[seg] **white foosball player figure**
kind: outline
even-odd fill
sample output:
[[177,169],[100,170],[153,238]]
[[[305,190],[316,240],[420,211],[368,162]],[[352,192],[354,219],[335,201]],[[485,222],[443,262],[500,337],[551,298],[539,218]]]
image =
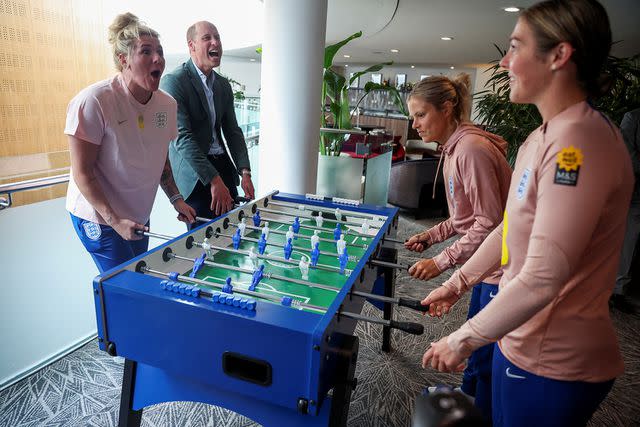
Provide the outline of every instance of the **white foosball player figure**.
[[320,239],[318,235],[319,231],[318,230],[314,230],[314,234],[313,234],[310,239],[311,245],[311,247],[312,251],[315,247],[317,242],[318,244]]
[[341,211],[340,208],[336,208],[335,211],[335,216],[337,221],[340,222],[342,217]]
[[249,258],[251,261],[254,267],[254,269],[257,269],[258,267],[258,256],[255,251],[253,247],[250,247],[248,253]]
[[344,239],[344,234],[342,234],[339,239],[340,240],[336,241],[337,253],[340,257],[343,254],[346,248],[346,243]]
[[269,227],[269,223],[267,220],[264,225],[262,229],[262,234],[264,234],[265,238],[265,240],[268,240],[270,230]]
[[285,241],[289,242],[289,239],[294,240],[295,234],[293,231],[293,227],[289,225],[288,230],[285,235]]
[[318,212],[318,214],[315,218],[317,228],[318,227],[322,227],[323,223],[323,221],[322,212]]
[[212,249],[210,244],[207,238],[204,238],[201,248],[206,252],[207,256],[207,257],[211,258],[212,256]]
[[362,224],[361,227],[361,233],[364,234],[368,234],[369,230],[369,224],[368,219],[364,219]]
[[246,219],[247,218],[243,217],[238,225],[238,230],[239,228],[241,237],[245,237],[246,227]]
[[302,276],[303,281],[304,280],[308,280],[309,268],[309,263],[304,256],[300,260],[298,265]]

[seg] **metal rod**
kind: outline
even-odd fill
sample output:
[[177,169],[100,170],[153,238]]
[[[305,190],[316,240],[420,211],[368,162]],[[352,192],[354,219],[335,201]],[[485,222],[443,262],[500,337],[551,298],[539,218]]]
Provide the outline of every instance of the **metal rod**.
[[[346,246],[350,246],[364,249],[368,248],[368,244],[357,244],[346,242]],[[303,235],[298,233],[294,233],[294,236],[302,239],[311,240],[311,236]],[[279,230],[270,229],[270,233],[281,235],[286,235],[286,232]],[[319,237],[319,241],[321,241],[335,244],[336,240],[332,239],[324,238]],[[254,230],[261,230],[261,227],[252,226],[246,223],[246,228]],[[228,224],[233,226],[238,227],[238,223],[230,223]]]
[[[312,288],[321,289],[338,293],[339,289],[326,285],[287,277],[275,274],[263,272],[265,278],[274,279],[294,283]],[[253,270],[227,265],[205,260],[203,264],[213,267],[223,268],[229,270],[251,275],[255,272]],[[195,258],[190,258],[170,253],[169,257],[187,261],[195,262]]]
[[[300,204],[296,205],[292,203],[271,200],[267,203],[271,205],[301,210],[316,210],[329,213],[335,213],[335,209],[323,207],[312,205],[308,205]],[[368,218],[378,221],[386,221],[387,217],[381,215],[360,213],[349,210],[344,210],[340,209],[343,215],[347,216],[353,216],[357,217]]]
[[[308,215],[301,215],[284,211],[274,210],[266,208],[259,208],[259,210],[264,212],[284,215],[289,216],[304,218],[315,220],[316,217],[310,214]],[[350,221],[345,221],[323,217],[324,221],[356,226],[360,226],[363,224],[358,222]],[[369,225],[373,228],[381,228],[375,226],[372,224]]]
[[[337,252],[333,253],[324,251],[318,251],[322,255],[333,256],[331,257],[337,256]],[[258,242],[258,239],[247,237],[242,237],[242,240],[244,240],[256,243]],[[229,238],[233,238],[232,235],[219,232],[216,232],[216,235]],[[267,245],[283,248],[285,245],[275,243],[271,243],[267,241]],[[348,259],[349,261],[358,262],[360,258],[354,257],[356,256],[349,255]],[[296,249],[302,249],[298,246],[292,248]]]
[[390,238],[385,236],[384,238],[383,236],[383,242],[388,242],[400,244],[405,245],[403,244],[407,241],[402,241],[392,238]]
[[372,259],[369,261],[371,265],[385,267],[393,268],[403,270],[407,270],[411,267],[409,265],[405,265],[394,263],[389,262],[376,259]]
[[[286,263],[297,266],[299,263],[294,260],[288,260],[284,258],[276,257],[268,255],[264,255],[256,254],[257,258],[275,261],[279,262]],[[209,245],[211,249],[233,253],[239,254],[245,256],[249,256],[248,252],[243,251],[214,245]],[[327,271],[336,273],[339,273],[339,268],[331,266],[321,264],[317,264],[315,267],[310,265],[310,269],[315,269]],[[193,244],[200,247],[205,246],[201,243],[194,242]],[[345,269],[345,274],[348,275],[351,274],[346,271],[351,271]]]
[[[215,250],[239,254],[245,256],[249,256],[248,252],[214,245],[209,245],[209,247]],[[258,258],[270,260],[297,265],[299,264],[295,261],[273,256],[256,254]],[[166,235],[144,231],[146,232],[136,233],[137,234],[144,235],[150,237],[166,240],[172,240],[174,237]],[[310,266],[310,269],[315,269],[339,273],[339,268],[322,264],[316,264],[316,266]],[[204,243],[193,242],[193,245],[204,248]],[[352,270],[345,269],[345,274],[349,275]]]
[[[276,304],[281,305],[281,298],[253,291],[234,288],[233,293],[237,293],[247,295],[276,303]],[[212,282],[186,276],[182,275],[178,275],[177,279],[184,282],[195,283],[217,288],[221,290],[223,286]],[[324,313],[328,310],[326,308],[310,304],[303,303],[297,300],[293,300],[292,305],[293,306],[318,311]],[[167,273],[151,269],[147,267],[142,267],[141,271],[166,277],[170,277],[170,273]]]
[[[310,225],[300,224],[301,228],[316,230],[329,233],[334,233],[332,228],[319,227]],[[345,235],[355,235],[361,237],[373,238],[374,236],[368,234],[362,233],[347,228],[343,231]],[[286,224],[288,225],[293,223],[293,221],[282,220],[269,217],[261,217],[261,221],[266,221]],[[259,211],[263,211],[263,209],[259,209]]]

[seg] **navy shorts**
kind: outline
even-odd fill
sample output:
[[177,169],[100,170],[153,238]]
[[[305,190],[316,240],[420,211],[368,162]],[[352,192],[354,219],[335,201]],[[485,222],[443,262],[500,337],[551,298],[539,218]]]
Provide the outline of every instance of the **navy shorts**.
[[614,380],[597,383],[591,383],[580,381],[564,381],[538,376],[521,369],[509,361],[502,353],[497,343],[494,348],[493,361],[493,376],[492,380],[493,394],[493,427],[584,427],[613,386]]
[[88,221],[70,214],[74,228],[84,247],[89,252],[100,272],[102,273],[127,261],[148,251],[149,238],[145,237],[139,240],[129,241],[122,238],[112,227]]

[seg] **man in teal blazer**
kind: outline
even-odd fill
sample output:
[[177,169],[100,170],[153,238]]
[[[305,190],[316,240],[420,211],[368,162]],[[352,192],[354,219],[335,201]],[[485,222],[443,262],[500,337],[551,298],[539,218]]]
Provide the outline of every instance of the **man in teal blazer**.
[[[211,218],[229,211],[233,206],[233,200],[237,195],[236,186],[240,183],[246,197],[254,198],[254,188],[251,180],[250,165],[244,137],[235,117],[233,93],[229,81],[212,70],[219,66],[222,53],[222,45],[215,25],[202,21],[194,24],[187,30],[187,39],[191,58],[161,79],[161,88],[177,100],[178,138],[170,143],[169,156],[176,183],[186,202],[196,210],[198,216]],[[226,141],[226,147],[223,141],[223,133]]]

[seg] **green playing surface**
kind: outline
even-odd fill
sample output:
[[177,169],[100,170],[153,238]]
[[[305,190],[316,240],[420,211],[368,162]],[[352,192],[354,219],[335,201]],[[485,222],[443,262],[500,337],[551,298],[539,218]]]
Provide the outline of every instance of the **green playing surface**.
[[[333,301],[339,290],[346,282],[349,276],[336,272],[310,268],[308,281],[330,286],[337,291],[314,288],[299,284],[277,279],[264,277],[256,288],[256,292],[281,297],[288,296],[298,302],[327,308]],[[296,264],[289,264],[272,260],[259,259],[259,265],[265,264],[264,272],[300,280],[302,276],[297,264],[303,255],[309,262],[311,247],[310,240],[300,237],[293,242],[293,251],[290,259],[296,261]],[[252,273],[243,273],[204,264],[197,274],[197,278],[223,285],[227,277],[231,277],[233,288],[247,289],[251,285]],[[289,224],[270,222],[269,227],[271,231],[267,240],[268,243],[275,243],[281,246],[267,246],[264,254],[284,259],[284,252],[282,247],[285,243],[285,234],[275,234],[274,231],[287,232]],[[248,256],[219,250],[209,261],[221,264],[244,268],[253,271],[254,267]],[[320,241],[319,248],[321,252],[336,253],[335,257],[321,254],[317,264],[339,268],[335,243]],[[372,237],[367,238],[353,235],[344,235],[347,246],[347,253],[360,259],[367,249],[361,247],[349,246],[349,243],[361,244],[370,244]],[[252,247],[258,253],[257,243],[243,240],[239,249],[245,251]],[[245,237],[259,239],[261,231],[246,229]],[[319,237],[334,240],[332,231],[320,231]],[[300,227],[299,235],[312,236],[313,230]],[[346,269],[352,271],[358,261],[349,261]],[[315,225],[315,221],[301,219],[301,225]],[[335,222],[324,221],[323,228],[335,227]],[[225,233],[232,234],[237,230],[231,226]],[[343,234],[346,228],[342,225]],[[211,244],[217,244],[215,239]]]

